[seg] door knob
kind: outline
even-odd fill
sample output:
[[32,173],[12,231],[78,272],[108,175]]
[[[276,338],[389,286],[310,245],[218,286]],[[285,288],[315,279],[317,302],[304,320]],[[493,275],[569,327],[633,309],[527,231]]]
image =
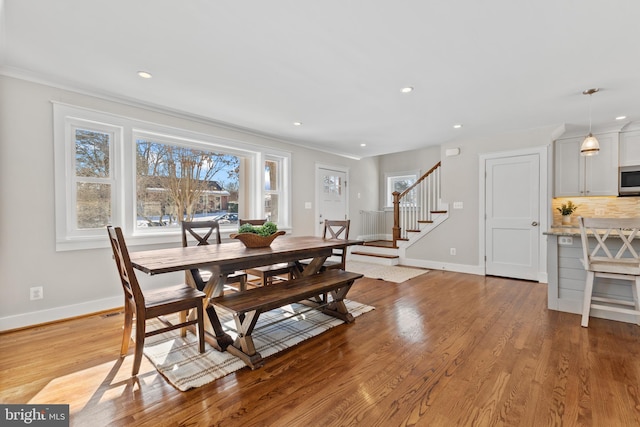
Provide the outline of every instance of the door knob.
[[537,226],[538,224],[538,222],[534,221],[533,221],[531,225],[533,226]]

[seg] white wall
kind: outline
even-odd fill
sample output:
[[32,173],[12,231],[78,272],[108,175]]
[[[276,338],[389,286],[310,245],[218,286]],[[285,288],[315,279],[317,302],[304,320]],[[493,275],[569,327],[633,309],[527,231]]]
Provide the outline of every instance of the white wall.
[[[358,213],[359,209],[375,209],[378,204],[378,158],[357,161],[311,150],[204,122],[109,100],[102,99],[24,80],[0,75],[0,331],[89,313],[122,305],[122,293],[110,249],[55,252],[53,133],[51,100],[213,135],[281,149],[292,152],[293,235],[314,234],[313,210],[304,209],[304,201],[314,201],[316,162],[350,168],[350,215],[355,231],[359,226]],[[144,286],[158,286],[182,280],[183,274],[153,276],[137,275]],[[33,286],[44,286],[44,300],[29,301],[29,288]],[[354,197],[360,191],[361,199]],[[147,249],[141,246],[131,250]]]

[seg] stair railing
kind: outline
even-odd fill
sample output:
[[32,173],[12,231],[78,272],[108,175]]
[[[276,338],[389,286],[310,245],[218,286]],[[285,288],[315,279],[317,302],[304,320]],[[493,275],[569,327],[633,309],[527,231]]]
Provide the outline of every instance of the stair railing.
[[416,182],[401,193],[396,191],[392,193],[394,210],[393,217],[393,245],[396,246],[398,240],[408,240],[408,231],[420,231],[419,222],[424,221],[431,221],[432,212],[437,211],[438,205],[440,198],[440,171],[441,163],[440,161],[427,172],[420,177]]

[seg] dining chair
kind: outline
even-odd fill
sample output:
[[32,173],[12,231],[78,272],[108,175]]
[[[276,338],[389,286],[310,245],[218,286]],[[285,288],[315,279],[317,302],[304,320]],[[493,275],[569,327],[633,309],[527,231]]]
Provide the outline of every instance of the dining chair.
[[[180,328],[182,337],[186,336],[186,327],[190,325],[197,325],[197,331],[200,354],[205,351],[204,311],[203,307],[205,294],[185,284],[177,285],[143,292],[138,282],[132,266],[121,228],[109,226],[107,228],[114,257],[124,292],[124,308],[125,312],[123,336],[121,348],[121,357],[125,357],[128,351],[132,332],[133,320],[135,316],[135,349],[132,376],[136,376],[139,371],[142,359],[145,338],[151,336]],[[166,326],[152,330],[147,330],[146,326],[147,320],[157,318]],[[172,324],[161,316],[179,313],[179,322]],[[196,309],[196,319],[187,320],[188,310]]]
[[[208,221],[182,221],[182,246],[185,247],[189,246],[189,236],[195,240],[197,246],[208,245],[215,239],[215,244],[221,244],[220,226],[217,220],[210,220]],[[225,285],[238,284],[237,290],[242,291],[246,290],[247,277],[246,273],[239,272],[228,275],[225,281]],[[201,269],[197,271],[201,280],[205,282],[209,280],[212,272]],[[187,281],[189,281],[189,272],[187,272]],[[229,288],[227,285],[225,288]]]
[[[289,280],[292,274],[292,270],[295,268],[295,264],[291,263],[278,263],[276,264],[257,267],[245,270],[247,274],[258,277],[259,282],[256,284],[263,286],[271,285],[276,280],[280,279]],[[262,225],[268,220],[264,219],[239,219],[239,225],[250,224],[256,226]]]
[[[324,239],[339,239],[348,240],[350,220],[330,220],[326,219],[324,223],[323,236]],[[347,249],[346,248],[334,249],[331,256],[324,262],[320,270],[321,271],[329,269],[340,269],[345,270],[346,265]],[[306,260],[299,262],[303,268],[309,263]]]
[[[640,325],[640,257],[632,245],[633,240],[637,237],[640,230],[640,218],[592,218],[578,217],[583,253],[583,264],[587,272],[584,295],[581,325],[587,328],[591,309],[595,309],[635,315],[637,320],[636,324]],[[603,280],[600,286],[618,287],[631,283],[631,299],[602,298],[594,295],[594,282],[596,278],[603,279],[616,279],[620,281]],[[620,294],[625,290],[619,289]]]

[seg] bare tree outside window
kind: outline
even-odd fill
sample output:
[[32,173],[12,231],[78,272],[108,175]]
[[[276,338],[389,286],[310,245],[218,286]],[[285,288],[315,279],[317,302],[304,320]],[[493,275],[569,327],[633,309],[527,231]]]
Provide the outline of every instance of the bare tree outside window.
[[232,204],[237,212],[240,158],[232,155],[179,146],[165,144],[139,139],[136,144],[137,148],[137,214],[139,223],[148,226],[158,226],[177,225],[184,220],[192,221],[198,217],[215,217],[216,213],[227,212]]
[[111,194],[112,186],[111,182],[110,153],[112,137],[111,133],[76,128],[75,133],[75,177],[76,223],[77,229],[94,229],[103,227],[111,222]]
[[[402,193],[415,183],[418,176],[413,174],[411,175],[390,175],[387,177],[386,196],[386,206],[391,207],[393,204],[393,192]],[[417,196],[415,191],[411,191],[403,200],[403,205],[410,206],[416,205],[417,201]]]

